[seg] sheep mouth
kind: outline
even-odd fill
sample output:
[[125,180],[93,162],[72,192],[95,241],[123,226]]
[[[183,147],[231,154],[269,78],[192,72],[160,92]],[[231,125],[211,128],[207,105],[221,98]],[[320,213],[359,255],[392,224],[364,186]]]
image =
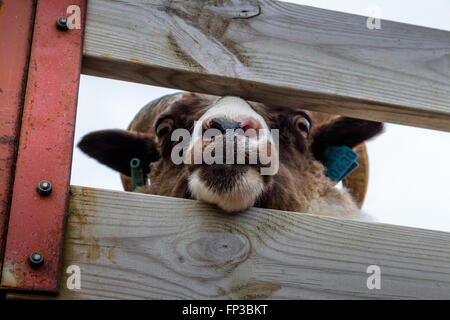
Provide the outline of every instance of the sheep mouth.
[[226,212],[240,212],[245,210],[254,205],[262,194],[265,185],[264,180],[256,169],[247,165],[231,165],[223,164],[219,165],[215,164],[213,165],[204,165],[194,170],[190,176],[189,181],[189,188],[194,198],[200,200],[217,205]]
[[232,192],[236,186],[249,170],[249,165],[227,164],[213,164],[211,165],[203,165],[199,171],[199,177],[205,184],[205,186],[216,192]]
[[[237,134],[227,134],[223,136],[213,137],[209,139],[198,140],[192,149],[188,150],[185,163],[196,167],[210,167],[207,169],[220,175],[223,171],[227,174],[238,175],[246,172],[250,166],[256,169],[269,168],[273,165],[273,160],[274,156],[278,157],[277,153],[273,154],[272,143],[265,139],[259,139],[252,137],[248,137]],[[277,157],[275,162],[279,162]]]

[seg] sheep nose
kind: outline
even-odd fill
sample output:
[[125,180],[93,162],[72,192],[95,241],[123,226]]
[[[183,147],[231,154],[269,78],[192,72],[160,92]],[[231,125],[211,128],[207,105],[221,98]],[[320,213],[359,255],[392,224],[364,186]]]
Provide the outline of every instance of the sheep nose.
[[223,134],[225,134],[227,129],[230,129],[235,130],[240,128],[241,127],[241,123],[223,118],[214,118],[210,120],[209,125],[210,128],[218,129]]

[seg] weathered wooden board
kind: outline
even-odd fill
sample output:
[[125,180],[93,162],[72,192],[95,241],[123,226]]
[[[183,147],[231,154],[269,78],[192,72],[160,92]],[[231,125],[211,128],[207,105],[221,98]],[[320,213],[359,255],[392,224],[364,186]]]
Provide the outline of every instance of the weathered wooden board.
[[[416,298],[431,299],[450,298],[450,233],[417,229],[397,226],[329,218],[297,213],[253,208],[243,214],[227,215],[199,201],[77,187],[72,188],[64,254],[64,270],[71,264],[81,268],[81,290],[69,290],[65,285],[68,275],[63,273],[62,286],[58,299],[102,299],[106,298],[129,299],[262,299],[303,299],[326,298],[362,299],[367,298],[396,299]],[[366,284],[369,275],[365,272],[370,264],[381,267],[381,289],[368,290]],[[37,296],[9,294],[9,298],[28,298]]]
[[185,1],[151,0],[147,1],[117,0],[89,0],[84,50],[83,72],[87,74],[219,95],[237,95],[253,100],[350,116],[450,131],[450,32],[382,20],[381,30],[369,30],[366,25],[367,17],[268,0],[197,0]]

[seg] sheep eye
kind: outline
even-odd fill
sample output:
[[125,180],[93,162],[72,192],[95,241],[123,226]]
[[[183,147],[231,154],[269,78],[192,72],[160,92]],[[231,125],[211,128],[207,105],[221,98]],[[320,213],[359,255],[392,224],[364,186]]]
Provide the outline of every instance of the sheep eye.
[[310,128],[310,124],[309,120],[304,117],[300,115],[299,115],[294,118],[295,123],[295,127],[303,133],[309,133]]
[[169,133],[172,129],[173,121],[170,119],[165,119],[163,120],[157,124],[156,129],[156,133],[159,138],[163,137],[164,136]]

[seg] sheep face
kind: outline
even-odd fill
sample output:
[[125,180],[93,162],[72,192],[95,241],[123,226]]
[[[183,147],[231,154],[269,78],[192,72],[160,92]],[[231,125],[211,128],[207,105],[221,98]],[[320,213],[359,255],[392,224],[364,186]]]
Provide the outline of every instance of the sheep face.
[[[126,176],[130,175],[129,160],[138,156],[150,178],[151,184],[136,191],[155,194],[197,199],[215,204],[227,212],[240,212],[252,206],[294,211],[314,211],[324,203],[334,202],[330,206],[340,205],[346,210],[354,210],[351,199],[345,194],[332,189],[334,184],[325,174],[324,151],[329,146],[347,145],[352,148],[381,131],[382,123],[342,117],[337,117],[324,124],[319,121],[315,113],[302,110],[271,106],[234,97],[215,97],[191,93],[185,93],[163,98],[142,110],[135,118],[127,131],[109,130],[95,132],[85,136],[79,145],[83,151]],[[125,178],[125,188],[130,189]]]

